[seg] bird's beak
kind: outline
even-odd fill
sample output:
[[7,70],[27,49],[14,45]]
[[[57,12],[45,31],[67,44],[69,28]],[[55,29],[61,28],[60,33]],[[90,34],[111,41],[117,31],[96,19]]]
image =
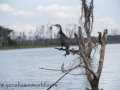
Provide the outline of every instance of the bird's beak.
[[53,25],[51,26],[55,26],[57,25]]
[[59,28],[56,24],[55,25],[51,25],[56,27]]

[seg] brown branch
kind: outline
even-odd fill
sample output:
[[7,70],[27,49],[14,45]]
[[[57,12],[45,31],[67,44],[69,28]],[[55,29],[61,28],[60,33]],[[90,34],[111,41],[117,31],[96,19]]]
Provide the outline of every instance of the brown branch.
[[103,42],[104,40],[107,44],[107,38],[108,30],[106,28],[104,31],[103,38]]
[[102,45],[102,33],[100,32],[98,32],[99,36],[98,34],[98,38],[97,42]]
[[85,64],[85,68],[91,72],[94,77],[96,77],[96,76],[95,72],[91,69],[89,67],[86,59],[83,53],[81,51],[81,54]]
[[41,69],[53,71],[62,71],[59,69],[48,69],[39,67],[39,69]]
[[74,74],[68,73],[71,75],[77,76],[80,75],[87,75],[85,74]]
[[75,36],[78,43],[79,48],[79,52],[81,48],[82,48],[78,37],[76,33],[74,33]]
[[[74,53],[79,55],[79,50],[76,50],[72,48],[73,49],[69,49],[70,52]],[[60,48],[55,47],[55,49],[62,50],[62,51],[66,51],[66,49]]]
[[83,49],[85,49],[85,44],[84,39],[82,35],[82,30],[80,26],[78,27],[79,33],[79,39],[82,45]]
[[96,75],[93,71],[92,69],[88,68],[85,66],[83,65],[79,65],[81,66],[88,70],[89,71],[93,74],[94,73],[93,77],[95,75],[96,78]]
[[66,75],[72,70],[73,69],[70,70],[66,73],[60,78],[53,84],[46,90],[49,90],[51,88],[57,83]]
[[[87,49],[87,53],[85,54],[86,58],[90,53],[91,55],[91,50],[97,46],[98,46],[97,42],[96,44],[92,44],[92,46],[88,51]],[[95,52],[96,52],[96,51],[95,50]],[[95,53],[94,52],[94,54],[95,54]]]
[[98,77],[97,75],[98,79],[99,78],[101,74],[103,66],[104,61],[105,49],[107,37],[107,30],[104,30],[103,38],[103,42],[104,42],[102,46],[101,44],[101,50],[100,55],[99,64],[97,72]]
[[67,72],[60,78],[53,84],[46,90],[49,90],[51,88],[57,83],[66,75],[71,71],[76,68],[78,67],[78,65],[72,69],[68,69],[70,70]]
[[[83,59],[86,67],[86,69],[90,71],[95,78],[96,76],[96,75],[94,71],[89,68],[88,63],[83,53],[82,49],[80,50],[80,54],[78,55],[82,56]],[[75,32],[75,36],[78,42],[79,48],[82,48],[82,46],[80,44],[77,34]]]
[[[59,69],[50,69],[42,68],[38,67],[41,69],[52,71],[63,71]],[[81,75],[87,75],[85,74],[76,74],[68,73],[68,74],[76,76]]]

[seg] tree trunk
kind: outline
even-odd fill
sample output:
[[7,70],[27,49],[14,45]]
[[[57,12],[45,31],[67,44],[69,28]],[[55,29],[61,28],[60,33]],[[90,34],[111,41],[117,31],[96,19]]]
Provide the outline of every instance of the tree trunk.
[[94,78],[90,83],[92,90],[99,90],[98,86],[99,84],[99,79],[98,78]]

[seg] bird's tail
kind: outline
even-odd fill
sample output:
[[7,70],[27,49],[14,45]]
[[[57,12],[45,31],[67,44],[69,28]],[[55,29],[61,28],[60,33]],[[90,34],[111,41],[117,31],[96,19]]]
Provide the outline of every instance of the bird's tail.
[[70,52],[69,49],[66,49],[66,53],[68,56]]

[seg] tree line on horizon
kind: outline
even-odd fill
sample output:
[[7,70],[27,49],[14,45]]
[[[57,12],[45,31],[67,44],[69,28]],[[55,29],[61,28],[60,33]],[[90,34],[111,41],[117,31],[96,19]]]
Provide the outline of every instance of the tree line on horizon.
[[[53,31],[51,27],[49,26],[46,27],[42,25],[41,27],[37,27],[35,32],[29,31],[28,37],[25,33],[26,32],[21,32],[17,33],[13,30],[2,26],[0,26],[0,46],[18,46],[18,47],[26,45],[43,45],[41,46],[48,45],[59,45],[60,43],[59,36],[59,32],[55,33],[53,33]],[[71,46],[72,45],[76,45],[77,43],[73,36],[74,36],[74,33],[77,32],[77,25],[75,24],[69,24],[65,29],[65,33],[66,33],[70,41]],[[119,29],[113,29],[112,31],[111,29],[111,34],[113,35],[108,35],[107,43],[120,43],[120,34],[118,30]],[[92,38],[95,42],[96,38],[96,37],[92,37]],[[46,28],[48,29],[45,29]]]

